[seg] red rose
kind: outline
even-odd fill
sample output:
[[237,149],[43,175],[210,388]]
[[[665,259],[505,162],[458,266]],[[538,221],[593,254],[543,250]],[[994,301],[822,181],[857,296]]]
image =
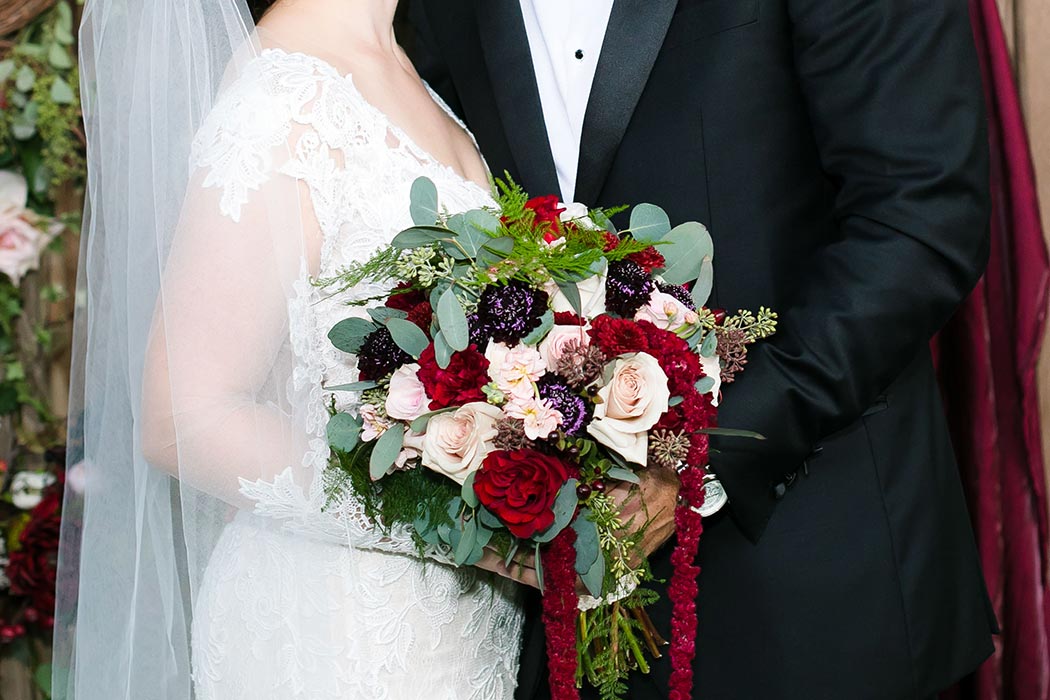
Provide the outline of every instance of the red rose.
[[426,297],[422,291],[413,288],[413,284],[409,282],[401,282],[395,287],[393,292],[385,303],[385,307],[401,310],[407,313],[420,304],[427,301]]
[[429,408],[435,410],[451,406],[459,406],[475,401],[485,401],[486,398],[481,388],[490,381],[487,372],[490,362],[477,350],[477,346],[472,344],[467,350],[453,353],[447,369],[440,368],[437,364],[433,342],[423,352],[418,361],[420,369],[417,375],[424,387],[427,395],[431,400]]
[[648,343],[645,329],[637,322],[627,319],[618,319],[604,314],[598,316],[591,321],[591,328],[588,332],[594,345],[604,352],[607,357],[613,357],[627,353],[648,351]]
[[545,242],[552,242],[561,236],[562,228],[560,216],[566,209],[559,206],[560,202],[558,197],[554,195],[546,195],[532,198],[526,202],[525,207],[534,212],[534,224],[536,228],[545,228],[544,237]]
[[10,581],[10,589],[13,594],[28,597],[34,608],[49,614],[54,611],[58,547],[60,527],[61,491],[54,487],[45,494],[43,499],[30,513],[30,520],[18,537],[19,549],[11,553],[6,573]]
[[506,525],[512,534],[518,538],[527,539],[548,529],[553,523],[555,517],[553,507],[559,490],[570,477],[569,467],[558,458],[530,449],[521,449],[512,451],[493,451],[485,458],[474,479],[474,490],[480,502],[502,522]]
[[653,246],[649,247],[641,251],[628,255],[627,259],[633,261],[644,269],[646,273],[652,273],[654,269],[659,269],[665,267],[666,263],[664,256]]

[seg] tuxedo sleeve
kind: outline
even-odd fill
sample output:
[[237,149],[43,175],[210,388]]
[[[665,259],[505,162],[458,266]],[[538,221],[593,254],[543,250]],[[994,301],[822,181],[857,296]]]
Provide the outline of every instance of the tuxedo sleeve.
[[765,441],[716,438],[711,464],[729,493],[735,520],[753,542],[761,536],[775,507],[774,486],[800,467],[822,439],[855,423],[942,327],[982,274],[988,255],[987,139],[980,77],[966,0],[786,0],[791,14],[795,65],[825,174],[835,188],[834,214],[839,233],[798,274],[797,292],[782,309],[777,336],[752,347],[746,371],[726,391],[727,399],[720,413],[721,426],[753,429],[767,436]]

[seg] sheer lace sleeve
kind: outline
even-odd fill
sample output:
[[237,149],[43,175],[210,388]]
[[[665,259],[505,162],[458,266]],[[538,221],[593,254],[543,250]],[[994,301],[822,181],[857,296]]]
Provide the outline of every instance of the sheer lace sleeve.
[[[334,75],[319,75],[315,68],[288,57],[263,54],[257,74],[250,69],[224,94],[195,140],[192,163],[196,171],[166,267],[145,370],[143,446],[151,462],[196,488],[280,522],[285,528],[311,537],[391,552],[414,554],[419,551],[408,530],[382,531],[366,517],[359,502],[349,495],[332,502],[325,493],[323,475],[329,459],[325,431],[331,399],[322,386],[357,379],[353,358],[333,348],[326,336],[329,327],[350,312],[341,299],[332,297],[311,282],[321,271],[340,262],[340,253],[362,255],[392,235],[368,230],[361,203],[346,199],[362,190],[347,186],[357,167],[371,167],[387,147],[382,132],[367,124],[368,112],[354,106]],[[446,551],[431,547],[425,554],[441,561],[451,560]],[[355,410],[352,400],[340,394],[341,410]]]

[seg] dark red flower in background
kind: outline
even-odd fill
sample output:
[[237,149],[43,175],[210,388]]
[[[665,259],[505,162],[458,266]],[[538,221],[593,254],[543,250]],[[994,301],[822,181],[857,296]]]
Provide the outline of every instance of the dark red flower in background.
[[427,299],[423,292],[417,289],[413,289],[414,285],[409,282],[400,282],[394,289],[392,293],[385,303],[386,307],[400,310],[408,312],[418,305],[427,301]]
[[30,513],[30,519],[18,537],[19,548],[10,554],[6,574],[10,581],[10,593],[28,598],[32,607],[50,617],[54,609],[57,566],[57,558],[61,517],[61,491],[57,488],[51,488],[45,494],[43,499]]
[[457,406],[476,401],[486,401],[485,396],[481,389],[489,380],[487,372],[489,363],[485,356],[478,352],[476,345],[470,345],[467,350],[453,353],[447,369],[440,368],[436,360],[433,342],[423,352],[418,361],[420,369],[417,375],[431,401],[429,406],[432,411],[451,406]]
[[607,357],[614,357],[622,354],[647,351],[649,346],[645,331],[640,323],[627,319],[620,319],[605,315],[600,315],[593,319],[588,333],[593,344],[605,353]]
[[474,490],[481,504],[503,522],[512,534],[520,538],[529,538],[548,529],[554,522],[553,506],[559,490],[570,477],[569,467],[555,456],[547,455],[532,449],[520,449],[512,451],[494,451],[488,455],[475,475]]

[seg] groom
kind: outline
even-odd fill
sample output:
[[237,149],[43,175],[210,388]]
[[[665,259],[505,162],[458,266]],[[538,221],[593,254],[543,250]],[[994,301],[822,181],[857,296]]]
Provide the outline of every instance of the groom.
[[[726,389],[720,424],[762,432],[766,442],[721,440],[712,464],[730,494],[730,511],[707,520],[702,540],[696,687],[707,700],[925,700],[973,669],[991,652],[994,626],[926,345],[980,277],[987,255],[986,141],[979,74],[964,0],[413,0],[411,46],[421,73],[467,121],[495,173],[507,171],[533,195],[552,193],[591,205],[654,202],[665,208],[673,221],[706,221],[715,239],[717,277],[711,304],[735,309],[769,305],[781,313],[777,337],[753,349],[746,373]],[[548,698],[539,615],[533,610],[524,645],[518,699]],[[649,675],[632,678],[631,699],[666,698],[670,664],[664,657]],[[670,577],[669,546],[652,556],[657,577]],[[654,615],[666,633],[670,610],[666,595]]]

